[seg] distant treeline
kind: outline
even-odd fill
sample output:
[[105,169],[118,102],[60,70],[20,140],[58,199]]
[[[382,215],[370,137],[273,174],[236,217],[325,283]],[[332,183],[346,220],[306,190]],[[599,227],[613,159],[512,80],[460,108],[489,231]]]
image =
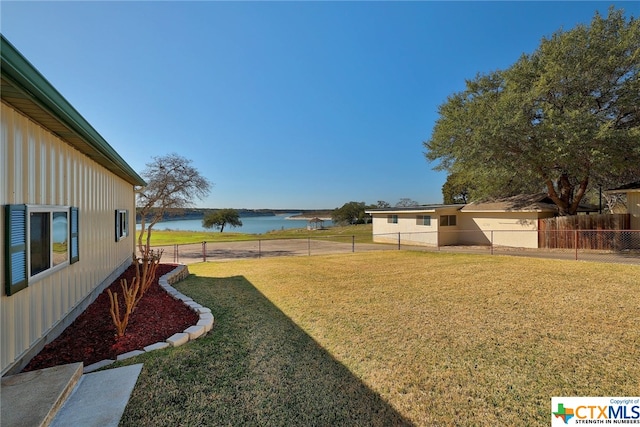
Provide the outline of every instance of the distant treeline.
[[[308,217],[322,216],[326,217],[331,215],[332,210],[314,210],[292,209],[236,209],[241,217],[275,216],[276,215],[286,213],[300,213],[301,216]],[[179,210],[169,209],[163,216],[163,221],[178,220],[203,219],[206,214],[217,211],[220,209],[202,208],[190,208]],[[137,211],[136,218],[136,222],[140,222],[140,215]]]

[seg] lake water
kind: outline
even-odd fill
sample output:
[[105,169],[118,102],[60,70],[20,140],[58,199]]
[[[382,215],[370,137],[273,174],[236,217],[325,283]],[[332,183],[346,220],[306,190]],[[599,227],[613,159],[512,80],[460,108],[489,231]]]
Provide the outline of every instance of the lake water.
[[[240,219],[243,223],[242,227],[232,227],[226,225],[223,232],[257,234],[262,234],[270,231],[297,228],[306,228],[308,224],[307,219],[286,219],[289,217],[298,213],[286,213],[273,216],[241,217]],[[153,230],[172,230],[195,231],[212,231],[219,232],[219,229],[214,228],[208,229],[202,227],[202,219],[190,219],[186,220],[173,220],[160,222],[153,226]],[[326,219],[323,224],[325,228],[333,225],[332,221]],[[139,230],[139,223],[137,227]]]

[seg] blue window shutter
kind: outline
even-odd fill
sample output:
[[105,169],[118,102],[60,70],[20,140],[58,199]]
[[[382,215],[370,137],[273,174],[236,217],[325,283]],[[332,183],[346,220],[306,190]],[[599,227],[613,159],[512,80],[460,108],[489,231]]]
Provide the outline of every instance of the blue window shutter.
[[79,261],[79,241],[78,237],[79,221],[79,209],[76,207],[70,207],[70,243],[71,241],[70,250],[70,265],[78,261]]
[[27,212],[26,205],[6,205],[5,210],[5,267],[6,281],[5,290],[7,295],[11,295],[27,287],[28,283],[27,270]]
[[115,240],[117,243],[120,239],[120,219],[119,210],[116,209],[115,212]]

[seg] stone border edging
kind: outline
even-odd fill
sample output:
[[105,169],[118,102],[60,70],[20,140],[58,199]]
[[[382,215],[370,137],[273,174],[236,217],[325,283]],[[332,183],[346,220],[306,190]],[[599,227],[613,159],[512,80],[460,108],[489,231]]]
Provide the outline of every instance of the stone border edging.
[[171,285],[180,281],[189,275],[188,267],[185,265],[178,265],[175,269],[159,278],[158,283],[167,293],[175,299],[180,300],[193,311],[199,314],[199,321],[194,325],[189,327],[182,332],[173,335],[164,341],[146,346],[141,350],[134,350],[117,356],[116,360],[110,359],[106,359],[84,367],[83,373],[89,373],[116,362],[122,360],[152,351],[169,347],[177,347],[197,338],[203,336],[213,328],[214,322],[214,317],[210,309],[199,304],[175,289]]

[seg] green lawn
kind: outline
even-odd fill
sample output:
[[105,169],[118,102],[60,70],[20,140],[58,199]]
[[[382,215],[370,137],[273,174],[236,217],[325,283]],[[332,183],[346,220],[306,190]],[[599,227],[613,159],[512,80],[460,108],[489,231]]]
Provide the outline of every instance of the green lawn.
[[332,425],[550,425],[551,396],[614,396],[637,395],[640,375],[640,299],[639,268],[634,266],[510,257],[395,251],[324,256],[279,258],[190,265],[191,277],[175,286],[213,311],[217,324],[207,336],[179,348],[163,350],[129,360],[125,363],[144,362],[144,368],[121,423],[126,426],[181,425]]
[[156,246],[199,243],[205,241],[209,242],[230,241],[242,241],[264,239],[277,239],[300,238],[312,237],[317,238],[334,239],[340,241],[344,241],[344,236],[355,236],[358,243],[372,243],[372,224],[365,225],[335,226],[327,229],[310,231],[303,227],[299,228],[283,230],[276,230],[261,234],[253,234],[226,232],[222,233],[213,231],[209,232],[177,231],[152,230],[151,237],[151,245]]

